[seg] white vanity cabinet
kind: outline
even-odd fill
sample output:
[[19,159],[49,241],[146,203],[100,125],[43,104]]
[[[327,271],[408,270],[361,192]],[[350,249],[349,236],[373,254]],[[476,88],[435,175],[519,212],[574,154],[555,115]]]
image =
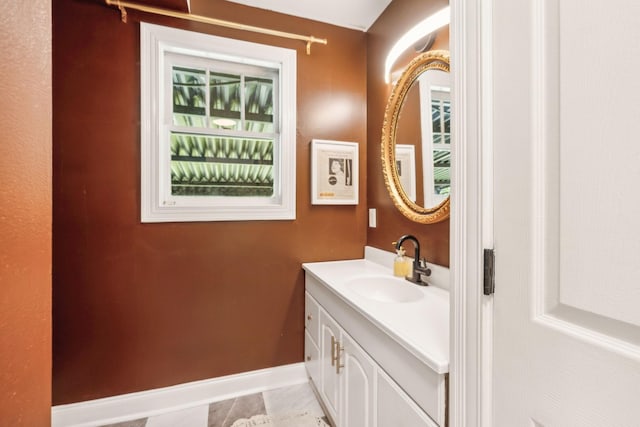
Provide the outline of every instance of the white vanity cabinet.
[[373,361],[337,323],[334,319],[323,310],[311,295],[307,292],[305,296],[305,363],[309,374],[329,416],[341,426],[364,427],[372,426],[374,382],[375,366]]
[[[407,355],[394,355],[394,346],[388,341],[378,339],[379,334],[384,334],[362,316],[335,297],[320,281],[308,276],[306,280],[305,305],[306,320],[305,343],[306,364],[309,375],[328,415],[337,427],[433,427],[444,426],[444,375],[422,375],[430,370],[427,366],[414,371],[414,365],[407,360]],[[419,394],[422,403],[420,407],[388,372],[398,373],[401,379],[407,376],[421,377],[405,383],[414,394]],[[373,355],[381,355],[382,363],[378,363]],[[317,313],[318,322],[312,322]],[[432,419],[440,420],[439,424]]]

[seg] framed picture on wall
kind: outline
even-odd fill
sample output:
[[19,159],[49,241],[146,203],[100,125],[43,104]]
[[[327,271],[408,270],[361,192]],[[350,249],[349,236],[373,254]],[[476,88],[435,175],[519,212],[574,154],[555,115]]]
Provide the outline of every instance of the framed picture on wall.
[[410,200],[416,203],[416,171],[415,150],[415,146],[413,145],[396,144],[395,148],[396,160],[396,166],[401,185]]
[[311,200],[313,205],[358,205],[358,143],[314,139],[311,143]]

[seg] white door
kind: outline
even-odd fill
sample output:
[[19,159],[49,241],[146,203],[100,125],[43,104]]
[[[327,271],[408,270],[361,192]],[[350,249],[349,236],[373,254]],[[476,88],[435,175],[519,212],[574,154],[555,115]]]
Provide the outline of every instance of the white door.
[[493,408],[494,427],[587,427],[640,426],[640,2],[636,0],[493,0],[493,67],[494,233],[496,257],[496,291],[494,299]]

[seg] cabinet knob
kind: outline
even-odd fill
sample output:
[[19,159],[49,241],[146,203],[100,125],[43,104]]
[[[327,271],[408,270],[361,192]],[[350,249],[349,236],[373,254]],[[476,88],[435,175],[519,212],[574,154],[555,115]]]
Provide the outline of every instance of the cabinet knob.
[[311,314],[310,314],[308,315],[307,316],[307,320],[309,320],[309,321],[313,319],[311,318],[313,318]]
[[310,355],[307,355],[306,358],[307,361],[311,361],[311,359],[312,359]]

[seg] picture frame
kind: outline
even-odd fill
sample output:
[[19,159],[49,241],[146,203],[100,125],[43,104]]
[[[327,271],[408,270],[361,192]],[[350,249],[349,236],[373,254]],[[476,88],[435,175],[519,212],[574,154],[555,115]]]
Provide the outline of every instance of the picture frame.
[[417,199],[416,190],[416,163],[415,146],[410,144],[396,144],[395,149],[395,154],[396,166],[401,185],[409,199],[415,203]]
[[353,142],[313,139],[311,143],[311,204],[316,205],[357,205],[359,192],[359,177],[358,144]]

